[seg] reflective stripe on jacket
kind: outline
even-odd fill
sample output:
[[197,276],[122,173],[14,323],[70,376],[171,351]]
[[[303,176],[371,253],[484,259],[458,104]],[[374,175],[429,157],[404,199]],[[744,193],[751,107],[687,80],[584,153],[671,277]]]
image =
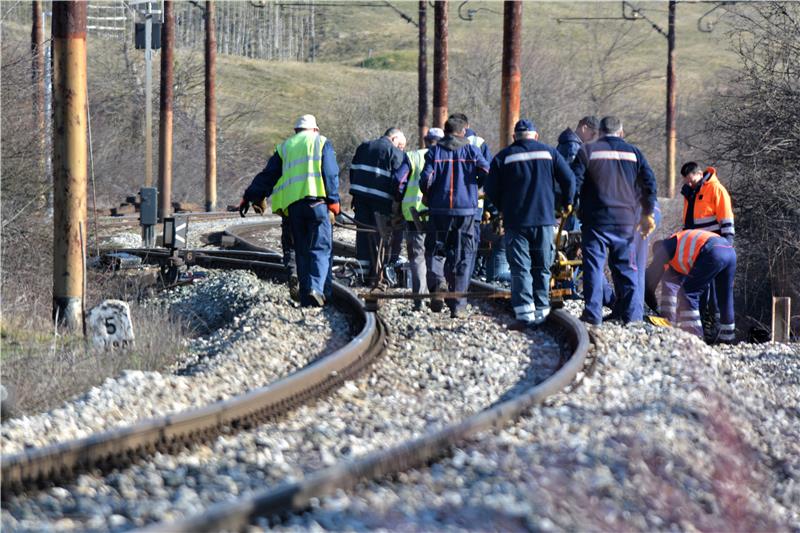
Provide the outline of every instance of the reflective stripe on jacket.
[[684,207],[683,211],[684,229],[702,229],[714,232],[725,237],[731,237],[735,234],[733,210],[729,193],[717,178],[716,171],[713,167],[707,167],[704,177],[699,187],[693,188],[687,185],[682,186],[681,193],[684,197]]
[[684,275],[688,275],[692,268],[701,250],[708,240],[717,236],[716,234],[705,230],[693,229],[695,230],[683,230],[678,232],[673,236],[677,238],[677,243],[676,250],[669,264],[674,270]]
[[322,174],[322,149],[327,139],[318,133],[310,131],[301,131],[288,139],[275,149],[281,158],[282,166],[282,173],[272,192],[271,203],[273,213],[280,214],[286,216],[290,205],[306,197],[319,198],[326,198],[325,186]]
[[411,208],[414,207],[417,212],[421,212],[426,209],[422,201],[423,194],[420,189],[419,180],[422,169],[424,165],[424,159],[427,149],[422,149],[408,152],[407,155],[411,165],[411,173],[404,194],[402,201],[402,212],[403,216],[406,221],[413,221],[413,217],[411,213]]
[[350,169],[350,194],[357,198],[377,201],[385,206],[387,213],[395,197],[396,191],[396,185],[394,181],[394,174],[403,164],[405,160],[405,154],[393,145],[389,139],[384,137],[363,143],[356,149]]

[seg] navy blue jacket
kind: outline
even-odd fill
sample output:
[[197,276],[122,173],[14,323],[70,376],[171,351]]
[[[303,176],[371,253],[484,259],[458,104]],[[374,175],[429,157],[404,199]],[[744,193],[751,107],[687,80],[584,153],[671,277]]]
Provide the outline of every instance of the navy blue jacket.
[[383,136],[375,140],[365,142],[358,146],[354,155],[350,169],[350,192],[355,202],[364,201],[374,202],[384,213],[390,213],[392,203],[397,197],[398,192],[407,178],[410,171],[410,165],[404,152],[393,145],[388,137]]
[[559,205],[565,206],[571,203],[575,188],[575,177],[568,164],[555,148],[531,139],[518,140],[497,154],[492,162],[489,176],[484,187],[485,193],[503,214],[503,225],[508,228],[521,228],[555,224],[554,207],[556,203],[556,185],[565,193],[559,200]]
[[420,176],[420,188],[423,194],[423,201],[428,207],[431,214],[438,214],[460,216],[475,216],[478,208],[478,188],[483,186],[483,181],[489,170],[489,163],[483,156],[479,148],[468,143],[465,138],[447,135],[426,153],[424,166]]
[[558,140],[557,150],[562,156],[568,164],[572,165],[583,143],[576,133],[569,128],[568,128],[559,135]]
[[583,146],[578,154],[574,168],[576,179],[576,186],[580,196],[581,207],[579,215],[583,224],[592,227],[601,227],[619,225],[635,226],[639,221],[640,215],[649,215],[653,213],[656,200],[656,183],[654,174],[645,157],[638,148],[615,136],[605,136],[594,142]]
[[[250,185],[246,190],[243,196],[245,200],[252,202],[258,202],[271,195],[275,186],[282,175],[282,161],[277,151],[269,159],[264,169],[256,175]],[[339,203],[339,169],[334,149],[330,140],[327,140],[323,146],[322,153],[322,175],[325,187],[326,195],[324,199],[328,204]]]

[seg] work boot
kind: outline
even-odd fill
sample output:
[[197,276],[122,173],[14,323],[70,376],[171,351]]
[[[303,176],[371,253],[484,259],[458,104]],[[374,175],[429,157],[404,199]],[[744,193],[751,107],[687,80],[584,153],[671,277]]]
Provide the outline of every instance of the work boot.
[[453,319],[457,319],[462,317],[463,315],[463,311],[455,307],[451,309],[450,314],[450,318]]
[[306,305],[310,307],[323,307],[325,304],[325,300],[324,296],[315,290],[311,290],[308,294],[307,298],[308,302]]
[[[430,307],[433,312],[438,313],[442,311],[445,303],[443,297],[432,297],[429,304]],[[436,285],[433,292],[440,293],[447,292],[448,288],[446,282],[442,281]]]
[[295,301],[300,302],[299,283],[299,279],[295,274],[289,277],[288,283],[290,298]]

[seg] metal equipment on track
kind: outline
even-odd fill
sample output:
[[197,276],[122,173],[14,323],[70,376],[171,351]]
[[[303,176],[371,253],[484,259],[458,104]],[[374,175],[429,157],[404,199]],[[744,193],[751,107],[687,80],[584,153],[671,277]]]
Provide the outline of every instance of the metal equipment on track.
[[[271,384],[230,399],[199,408],[139,422],[127,427],[120,427],[79,439],[2,456],[2,489],[5,494],[18,492],[28,486],[66,479],[79,472],[94,468],[105,468],[127,464],[137,457],[146,456],[158,450],[172,452],[190,444],[206,440],[221,432],[252,426],[270,418],[282,415],[293,408],[321,396],[354,376],[382,353],[386,345],[386,328],[375,314],[366,312],[360,299],[348,288],[334,283],[332,301],[348,310],[357,320],[360,331],[346,346]],[[284,267],[276,261],[276,254],[269,251],[202,251],[184,250],[180,255],[186,263],[211,268],[236,269],[250,269],[260,276],[281,277]],[[126,252],[141,256],[146,262],[157,263],[171,256],[166,250],[130,249]]]
[[[571,387],[584,369],[590,343],[588,334],[582,323],[565,311],[558,309],[549,315],[547,325],[559,330],[565,339],[571,352],[557,372],[543,382],[512,398],[456,423],[415,439],[317,472],[300,481],[266,489],[249,497],[215,505],[205,513],[176,522],[155,524],[144,531],[196,532],[245,529],[257,516],[278,516],[308,508],[312,498],[324,497],[339,489],[350,489],[363,479],[372,479],[420,466],[445,455],[457,444],[483,431],[503,426],[530,408],[543,402],[550,396]],[[473,281],[471,288],[482,293],[496,292],[497,288],[489,284]],[[234,230],[233,234],[247,247],[243,234]],[[251,226],[247,231],[256,230]]]

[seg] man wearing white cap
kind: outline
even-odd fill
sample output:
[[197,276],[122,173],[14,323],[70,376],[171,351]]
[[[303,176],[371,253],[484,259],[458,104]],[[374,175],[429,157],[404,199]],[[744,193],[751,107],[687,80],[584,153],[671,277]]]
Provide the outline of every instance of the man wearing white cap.
[[321,307],[330,296],[332,285],[332,228],[328,213],[338,214],[340,209],[338,187],[339,169],[332,143],[320,134],[314,115],[303,115],[296,122],[294,135],[278,146],[264,169],[256,175],[244,194],[239,209],[243,217],[251,204],[259,204],[267,197],[271,197],[272,212],[287,217],[295,248],[301,305]]
[[[420,189],[419,182],[420,173],[425,163],[425,155],[430,147],[434,145],[445,136],[443,130],[439,128],[430,128],[424,138],[426,148],[408,152],[407,155],[411,168],[408,180],[400,184],[398,198],[401,203],[402,214],[405,221],[405,236],[407,247],[408,258],[411,265],[412,289],[415,294],[427,294],[426,278],[425,245],[426,231],[418,229],[415,224],[412,209],[421,214],[421,218],[427,221],[427,215],[422,213],[428,210],[422,201],[423,194]],[[420,310],[422,306],[422,301],[418,300],[414,304],[414,310]]]

